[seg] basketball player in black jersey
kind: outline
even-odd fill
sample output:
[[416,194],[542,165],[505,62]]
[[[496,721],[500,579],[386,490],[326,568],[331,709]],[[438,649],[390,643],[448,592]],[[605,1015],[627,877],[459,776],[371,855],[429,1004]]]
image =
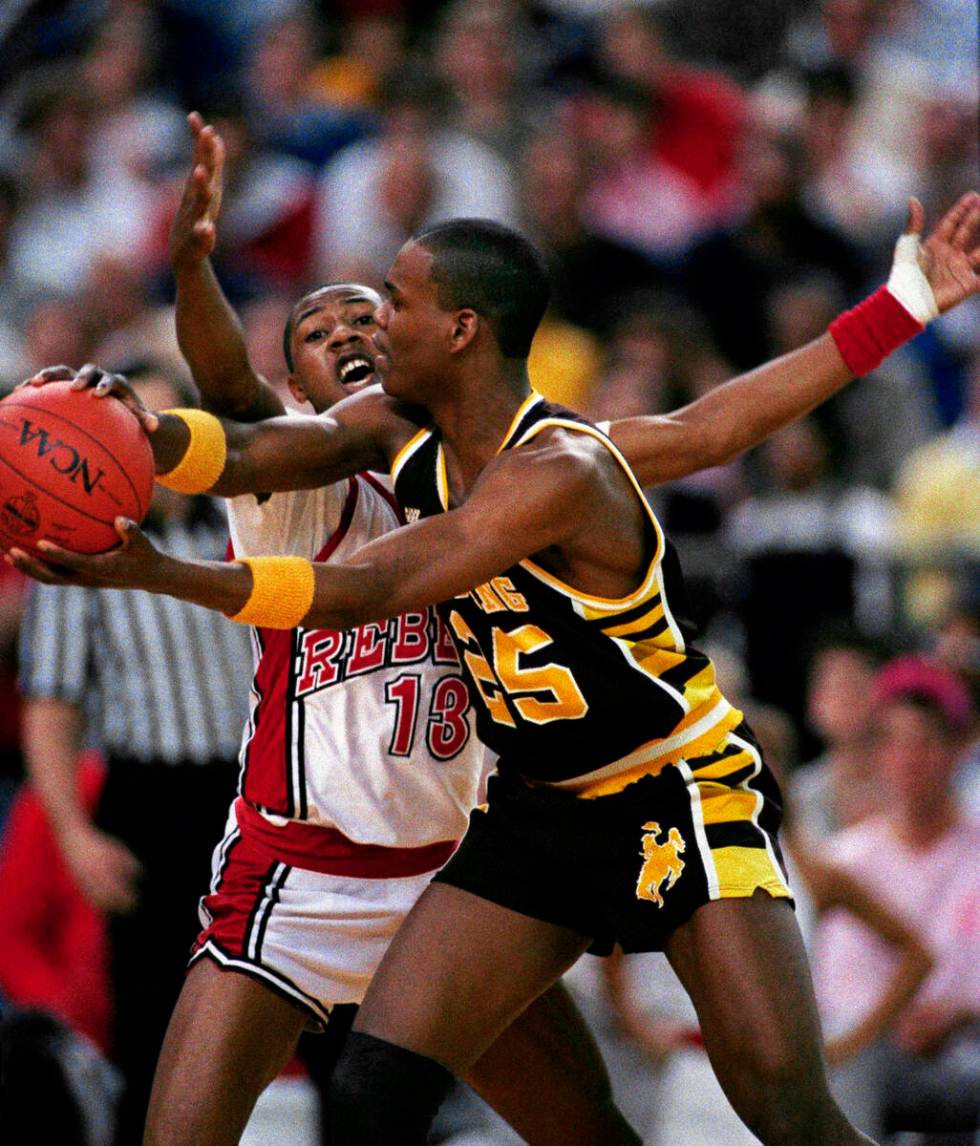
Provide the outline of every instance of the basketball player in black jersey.
[[[690,646],[679,608],[677,566],[628,466],[614,444],[576,417],[535,400],[528,385],[525,357],[547,296],[538,260],[522,239],[493,225],[471,221],[436,228],[404,247],[388,275],[389,297],[377,315],[385,394],[360,394],[314,427],[225,428],[227,455],[208,487],[223,495],[332,481],[353,470],[393,466],[401,502],[415,523],[365,547],[351,566],[279,567],[274,595],[259,567],[181,562],[155,552],[132,523],[119,524],[125,547],[110,555],[83,559],[49,547],[56,569],[16,552],[17,566],[45,581],[145,588],[244,616],[270,608],[268,623],[288,617],[281,599],[300,601],[302,624],[337,629],[440,602],[483,715],[480,732],[503,756],[486,812],[477,812],[465,843],[408,917],[372,984],[338,1072],[332,1111],[338,1143],[419,1143],[452,1074],[463,1072],[522,1010],[588,948],[663,949],[695,1002],[711,1061],[736,1112],[765,1143],[848,1143],[866,1141],[844,1119],[828,1094],[808,970],[785,886],[777,844],[778,795],[749,732],[718,691],[710,663]],[[847,383],[852,373],[834,337],[824,335],[799,351],[736,381],[674,417],[646,420],[646,446],[637,444],[638,425],[622,427],[617,440],[642,483],[668,479],[698,455],[713,465]],[[940,313],[978,289],[972,237],[980,219],[980,196],[962,198],[925,244],[923,281]],[[193,427],[174,414],[146,420],[161,474],[186,464],[196,448]]]

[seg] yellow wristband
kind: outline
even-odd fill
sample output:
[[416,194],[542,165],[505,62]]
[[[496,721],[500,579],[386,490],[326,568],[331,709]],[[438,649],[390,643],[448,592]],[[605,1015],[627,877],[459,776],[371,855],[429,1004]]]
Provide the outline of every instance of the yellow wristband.
[[163,410],[159,413],[175,416],[186,424],[190,433],[190,441],[184,456],[173,469],[156,477],[157,482],[180,493],[195,494],[210,490],[216,483],[224,470],[227,453],[227,443],[224,429],[218,418],[211,414],[195,408]]
[[307,559],[295,556],[260,556],[240,558],[237,563],[247,565],[252,572],[253,584],[250,596],[239,612],[229,617],[233,621],[265,628],[294,629],[309,611],[313,602],[315,583],[313,566]]

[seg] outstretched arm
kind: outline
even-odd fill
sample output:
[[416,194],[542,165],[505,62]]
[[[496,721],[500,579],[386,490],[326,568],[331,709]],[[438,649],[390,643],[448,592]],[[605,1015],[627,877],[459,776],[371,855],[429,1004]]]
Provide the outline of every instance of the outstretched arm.
[[[319,487],[365,470],[385,471],[390,457],[417,431],[417,424],[400,413],[401,407],[375,386],[347,398],[317,420],[274,417],[255,425],[219,420],[200,411],[184,411],[180,414],[147,411],[125,378],[89,364],[77,372],[64,366],[46,368],[21,385],[43,385],[56,380],[71,380],[75,389],[92,388],[99,398],[117,397],[132,411],[148,434],[158,479],[183,493],[209,493],[223,497]],[[194,473],[180,485],[168,478],[178,467],[189,465]],[[208,434],[193,436],[188,418],[207,421]]]
[[[642,484],[651,486],[727,462],[766,439],[777,430],[803,416],[844,387],[855,375],[855,356],[842,354],[840,337],[828,332],[804,347],[734,379],[679,410],[663,415],[626,419],[612,423],[611,438],[624,453]],[[887,287],[919,325],[959,304],[978,290],[980,263],[980,195],[972,191],[962,196],[923,243],[917,241],[923,226],[923,210],[917,199],[910,200],[908,225],[896,248],[896,261]],[[912,320],[909,334],[918,329]]]
[[[516,460],[512,452],[491,463],[462,507],[396,530],[362,547],[351,564],[311,564],[296,558],[245,559],[242,563],[183,561],[158,552],[133,522],[116,519],[122,547],[87,558],[40,541],[44,562],[12,547],[7,558],[23,572],[49,584],[138,589],[168,595],[226,613],[231,618],[270,627],[306,627],[340,629],[422,608],[453,597],[487,581],[530,554],[564,543],[600,518],[602,489],[593,479],[595,472],[578,458],[546,452]],[[264,601],[262,620],[255,617],[255,601]]]
[[883,939],[899,956],[898,962],[886,980],[876,1003],[851,1029],[828,1041],[825,1050],[830,1066],[840,1065],[859,1053],[894,1026],[898,1018],[909,1005],[932,967],[932,957],[918,935],[847,873],[834,866],[815,859],[796,847],[793,853],[818,911],[822,914],[832,908],[844,909]]
[[224,144],[219,134],[194,111],[187,118],[194,137],[194,159],[170,233],[170,259],[176,282],[176,329],[179,346],[191,370],[205,409],[242,422],[253,422],[283,414],[286,408],[272,386],[255,371],[250,361],[241,324],[219,285],[210,258],[217,240],[216,228],[223,191]]

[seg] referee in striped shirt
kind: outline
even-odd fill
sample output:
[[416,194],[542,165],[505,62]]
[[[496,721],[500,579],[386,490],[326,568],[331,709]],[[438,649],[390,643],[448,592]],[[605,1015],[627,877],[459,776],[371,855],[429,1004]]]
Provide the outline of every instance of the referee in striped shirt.
[[[23,744],[29,775],[47,809],[65,860],[85,894],[110,915],[111,981],[115,1011],[112,1055],[126,1084],[118,1112],[117,1146],[139,1144],[157,1055],[182,982],[188,952],[198,930],[197,901],[207,888],[211,852],[220,836],[237,781],[237,757],[246,711],[251,658],[248,630],[208,610],[151,594],[35,585],[22,624],[20,685],[25,698]],[[222,560],[227,545],[227,527],[221,510],[206,498],[189,499],[158,486],[145,528],[164,550],[185,558]],[[75,773],[79,752],[90,745],[101,749],[107,764],[106,781],[93,823],[78,798]],[[149,408],[165,408],[185,401],[171,381],[154,371],[129,374]]]

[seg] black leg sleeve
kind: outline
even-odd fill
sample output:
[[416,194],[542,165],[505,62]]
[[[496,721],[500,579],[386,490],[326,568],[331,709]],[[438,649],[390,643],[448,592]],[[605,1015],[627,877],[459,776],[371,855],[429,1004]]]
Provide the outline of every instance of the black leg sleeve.
[[353,1031],[348,1038],[334,1073],[330,1089],[329,1114],[333,1146],[425,1146],[430,1125],[453,1080],[451,1072],[434,1060],[363,1032]]

